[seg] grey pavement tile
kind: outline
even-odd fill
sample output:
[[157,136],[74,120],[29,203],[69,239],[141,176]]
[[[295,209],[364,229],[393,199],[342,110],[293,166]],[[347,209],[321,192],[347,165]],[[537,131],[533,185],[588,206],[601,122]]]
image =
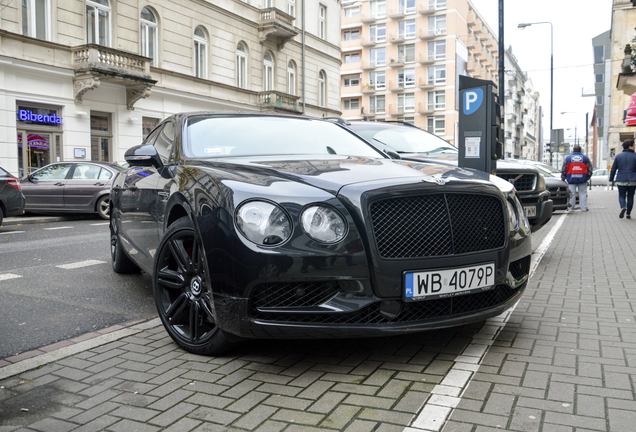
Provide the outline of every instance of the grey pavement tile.
[[137,421],[145,422],[159,414],[159,411],[149,409],[140,407],[133,406],[121,405],[109,413],[109,415]]
[[194,430],[197,426],[201,425],[201,421],[196,420],[187,418],[183,418],[176,423],[162,430],[164,432],[189,432]]
[[[230,387],[224,392],[220,393],[221,396],[237,399],[263,385],[267,385],[261,382],[248,379]],[[294,389],[298,387],[290,387]]]
[[363,407],[367,407],[383,409],[388,409],[392,408],[396,401],[393,399],[377,397],[360,395],[349,395],[344,401],[345,404],[353,405]]
[[372,432],[376,430],[377,422],[364,421],[358,420],[354,420],[345,430],[344,428],[344,432]]
[[62,420],[51,418],[46,418],[36,422],[29,425],[28,427],[35,430],[45,432],[68,432],[76,428],[77,424]]
[[308,385],[303,388],[305,389],[296,395],[301,398],[315,400],[319,398],[326,392],[330,389],[335,386],[340,386],[331,382],[321,381],[315,381]]
[[[581,415],[593,417],[604,418],[606,417],[605,399],[601,397],[586,395],[580,395],[580,394],[576,396],[576,414]],[[636,404],[632,402],[634,406],[632,407],[636,409]],[[611,407],[609,403],[607,407]]]
[[186,386],[192,381],[179,378],[173,378],[172,374],[169,376],[173,379],[166,381],[162,384],[160,383],[164,380],[159,380],[161,382],[157,382],[158,380],[152,380],[147,383],[150,384],[156,384],[157,386],[147,394],[154,396],[161,397],[165,397],[176,390]]
[[[612,432],[623,432],[618,426],[615,427],[611,425],[612,415],[611,410],[608,410],[611,428],[607,429],[606,419],[579,415],[573,415],[550,412],[546,412],[544,420],[547,423],[553,423],[553,424],[569,426],[577,428],[586,428],[594,430],[608,430]],[[636,421],[636,416],[631,421],[631,429],[628,430],[633,431],[634,421]],[[626,432],[627,429],[622,429]],[[625,418],[621,418],[622,421]]]
[[388,410],[377,409],[371,408],[362,408],[362,411],[358,414],[358,418],[363,419],[381,422],[406,425],[409,424],[413,416],[411,413],[405,413]]
[[268,420],[258,427],[254,432],[279,432],[283,430],[284,428],[288,426],[288,424],[287,423]]
[[177,421],[179,421],[185,417],[194,410],[198,408],[196,405],[185,403],[180,403],[171,407],[172,408],[159,410],[159,414],[149,419],[148,423],[159,426],[166,427]]
[[246,394],[242,397],[237,400],[228,407],[229,410],[244,413],[249,411],[255,406],[259,404],[270,396],[269,394],[253,391]]
[[314,366],[314,362],[299,361],[282,371],[280,374],[293,377],[298,377],[300,376],[309,370]]
[[193,396],[193,392],[178,389],[174,391],[155,401],[147,407],[156,410],[163,411],[170,408],[188,398]]
[[106,415],[104,415],[94,419],[87,423],[73,430],[73,432],[101,432],[107,429],[107,428],[122,419]]
[[207,422],[211,422],[219,425],[225,425],[230,424],[240,417],[240,414],[230,412],[213,408],[207,407],[199,407],[194,411],[189,414],[189,417]]
[[359,384],[338,383],[333,386],[332,390],[345,393],[350,393],[362,395],[373,395],[377,394],[381,387]]
[[160,428],[150,425],[139,422],[126,419],[124,419],[116,423],[115,423],[108,427],[107,431],[112,432],[129,432],[133,431],[138,432],[159,432]]
[[193,393],[193,395],[186,400],[186,402],[202,406],[221,409],[228,408],[235,411],[238,409],[229,408],[232,403],[233,404],[235,400],[233,399],[201,393]]
[[411,384],[410,382],[402,380],[393,379],[384,384],[384,385],[377,394],[377,396],[391,398],[395,399],[399,397],[404,394]]
[[280,395],[269,395],[269,397],[263,400],[263,404],[281,408],[286,408],[296,410],[306,410],[311,403],[310,399],[308,400]]
[[347,395],[343,393],[333,392],[327,392],[321,396],[318,400],[307,408],[307,411],[325,414],[331,412],[334,408],[340,404],[340,403]]
[[305,388],[309,387],[313,383],[314,383],[324,375],[324,373],[315,371],[308,370],[299,376],[288,382],[287,385],[300,387]]
[[137,382],[124,381],[112,388],[118,390],[126,391],[126,392],[142,394],[147,394],[154,390],[157,386],[145,383]]
[[147,407],[158,399],[157,397],[148,396],[143,394],[138,394],[126,392],[119,395],[112,399],[111,400],[112,402],[117,403],[124,405],[129,405],[137,407]]
[[396,405],[392,408],[394,411],[416,413],[421,409],[424,403],[428,399],[429,393],[409,391],[405,394],[398,400]]
[[278,408],[270,406],[260,405],[241,417],[231,425],[235,427],[252,431],[258,428],[268,421],[278,410]]
[[324,414],[311,413],[293,410],[285,409],[279,409],[276,413],[271,416],[272,420],[280,421],[291,422],[295,424],[315,426],[319,424],[324,418]]
[[259,385],[258,391],[266,393],[275,394],[286,396],[297,396],[303,389],[299,387],[295,387],[287,385],[283,385],[267,383]]

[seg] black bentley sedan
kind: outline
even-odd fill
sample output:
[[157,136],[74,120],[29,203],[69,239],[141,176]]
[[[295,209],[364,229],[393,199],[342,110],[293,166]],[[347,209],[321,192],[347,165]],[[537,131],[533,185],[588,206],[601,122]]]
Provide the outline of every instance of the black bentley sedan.
[[131,166],[114,179],[111,192],[111,255],[114,272],[125,273],[142,269],[151,275],[158,313],[167,331],[178,345],[192,353],[216,355],[247,338],[312,338],[381,336],[467,324],[500,314],[519,300],[528,282],[531,255],[530,226],[511,184],[482,172],[443,165],[393,159],[341,125],[318,119],[278,115],[246,114],[181,113],[164,120],[140,145],[129,149],[124,157]]

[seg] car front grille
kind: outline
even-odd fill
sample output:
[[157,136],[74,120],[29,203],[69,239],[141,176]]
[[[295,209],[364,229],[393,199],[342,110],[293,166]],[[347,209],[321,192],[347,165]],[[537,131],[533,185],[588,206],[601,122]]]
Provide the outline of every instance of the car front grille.
[[513,262],[509,266],[509,270],[512,275],[515,279],[515,280],[519,280],[525,276],[529,274],[531,261],[531,256],[529,255],[525,257]]
[[370,204],[371,223],[380,256],[385,259],[410,258],[444,256],[488,250],[503,247],[506,239],[503,203],[494,196],[461,194],[433,194],[417,196],[393,197],[375,201]]
[[536,179],[536,175],[532,174],[526,174],[504,173],[498,173],[497,176],[505,180],[510,182],[514,185],[516,190],[520,192],[527,191],[532,191],[535,189]]
[[261,311],[256,308],[253,301],[251,311],[252,318],[269,322],[305,324],[354,325],[366,325],[396,323],[425,323],[426,321],[443,318],[452,318],[464,314],[477,312],[501,305],[514,296],[518,291],[511,288],[507,285],[498,285],[490,290],[448,298],[443,298],[410,302],[401,302],[401,311],[395,318],[389,318],[380,312],[380,302],[376,302],[357,311],[341,313],[283,313],[275,311]]

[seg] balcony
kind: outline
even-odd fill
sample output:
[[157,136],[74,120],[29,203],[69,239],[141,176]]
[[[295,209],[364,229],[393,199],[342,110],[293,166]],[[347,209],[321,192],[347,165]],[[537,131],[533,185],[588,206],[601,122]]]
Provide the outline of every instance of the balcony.
[[424,103],[420,102],[419,104],[418,102],[418,114],[422,115],[426,115],[433,114],[434,112],[433,106],[426,103]]
[[370,38],[365,38],[361,39],[360,44],[363,47],[372,47],[376,45],[377,43],[377,38],[375,37],[368,37]]
[[473,60],[467,62],[467,71],[470,72],[474,72],[476,68],[476,66],[475,61],[471,61]]
[[374,94],[376,91],[376,87],[374,84],[366,83],[361,86],[361,93],[366,94]]
[[473,37],[468,37],[466,42],[466,46],[469,50],[470,49],[474,48],[476,44],[475,43],[475,38]]
[[282,49],[287,42],[295,37],[298,33],[294,25],[294,18],[286,13],[276,8],[271,7],[260,10],[259,31],[259,40],[262,43],[268,40],[275,42],[279,50]]
[[368,116],[384,115],[386,113],[385,108],[384,106],[377,107],[375,106],[370,106]]
[[424,78],[420,78],[418,87],[423,90],[433,89],[435,86],[434,82],[430,82],[426,79]]
[[428,4],[424,3],[422,5],[422,3],[418,5],[418,11],[421,15],[426,16],[434,14],[436,10],[435,8],[431,8]]
[[399,80],[395,81],[394,80],[390,80],[389,82],[389,86],[388,87],[391,92],[401,92],[405,90],[405,84],[403,80]]
[[384,60],[380,62],[376,61],[372,61],[364,62],[362,65],[362,70],[365,71],[371,71],[377,68],[378,67],[382,67],[386,66],[386,62]]
[[98,88],[102,81],[111,83],[122,84],[126,87],[126,102],[128,110],[133,110],[137,101],[150,95],[152,86],[158,81],[153,80],[149,72],[151,59],[131,53],[95,44],[88,44],[71,48],[75,76],[73,89],[75,102],[82,103],[84,94],[90,90]]
[[300,97],[277,91],[266,91],[258,93],[259,101],[259,105],[264,111],[287,112],[296,113],[294,114],[302,113],[302,107],[299,103]]
[[398,105],[390,104],[389,107],[388,114],[393,117],[402,115],[406,112],[404,106],[400,105]]
[[481,23],[477,23],[473,28],[473,31],[476,36],[479,37],[483,34],[485,33],[485,28],[484,24],[480,22]]
[[400,19],[405,17],[405,11],[403,7],[398,7],[400,8],[393,9],[389,9],[389,18],[394,19]]
[[403,32],[400,32],[396,33],[390,33],[389,36],[389,41],[394,44],[396,43],[400,43],[405,41],[405,35]]
[[477,23],[476,17],[474,13],[469,13],[467,17],[467,25],[470,27],[472,27],[476,25]]
[[391,58],[390,61],[389,66],[393,68],[400,67],[404,66],[405,62],[405,60],[404,56],[399,56],[396,58]]
[[420,53],[418,63],[421,65],[428,65],[432,64],[437,60],[435,57],[435,53],[433,52],[430,52],[426,53]]
[[366,14],[361,16],[360,21],[363,23],[368,23],[366,24],[374,23],[376,22],[378,18],[375,15],[371,14]]

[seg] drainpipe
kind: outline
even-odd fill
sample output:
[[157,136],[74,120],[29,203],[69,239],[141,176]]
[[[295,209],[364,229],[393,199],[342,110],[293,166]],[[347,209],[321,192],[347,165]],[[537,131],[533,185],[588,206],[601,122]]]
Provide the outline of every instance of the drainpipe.
[[305,0],[302,0],[302,100],[302,114],[305,115],[306,86],[305,83],[305,60],[306,55],[305,50]]

